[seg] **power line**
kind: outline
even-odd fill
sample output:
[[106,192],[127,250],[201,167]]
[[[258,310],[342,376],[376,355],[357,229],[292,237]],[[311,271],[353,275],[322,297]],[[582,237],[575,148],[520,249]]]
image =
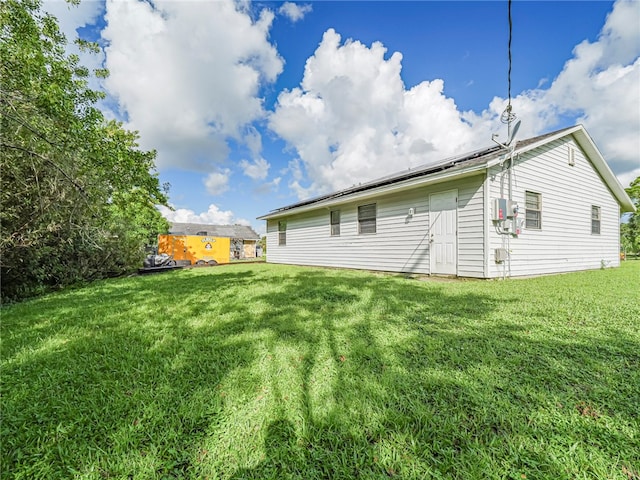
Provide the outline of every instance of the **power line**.
[[511,82],[512,60],[512,54],[511,50],[512,42],[512,33],[513,27],[511,11],[511,7],[512,1],[508,0],[508,17],[509,27],[508,50],[508,105],[511,106]]
[[508,103],[506,108],[504,112],[502,113],[501,118],[502,123],[509,124],[515,120],[516,116],[512,111],[511,98],[511,82],[512,60],[512,34],[513,26],[511,10],[512,0],[508,0],[508,20],[509,26],[508,49]]

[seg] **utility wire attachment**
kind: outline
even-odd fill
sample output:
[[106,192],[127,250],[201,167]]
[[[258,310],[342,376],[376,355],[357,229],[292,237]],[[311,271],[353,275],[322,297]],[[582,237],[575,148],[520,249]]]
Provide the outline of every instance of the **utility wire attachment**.
[[507,106],[505,110],[501,116],[501,122],[508,125],[510,129],[510,124],[516,119],[516,115],[512,112],[511,97],[511,82],[512,60],[511,46],[512,42],[512,21],[511,8],[512,0],[508,0],[508,18],[509,26],[508,49],[508,102]]
[[516,118],[515,112],[514,114],[512,110],[512,105],[509,103],[506,108],[501,115],[501,122],[505,124],[509,124],[513,122]]

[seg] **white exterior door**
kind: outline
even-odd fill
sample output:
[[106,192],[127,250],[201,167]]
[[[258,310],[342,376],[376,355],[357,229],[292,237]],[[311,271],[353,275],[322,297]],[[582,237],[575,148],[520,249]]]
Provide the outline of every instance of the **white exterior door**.
[[430,231],[429,235],[430,243],[430,270],[431,274],[444,274],[453,275],[457,274],[457,189],[443,192],[430,195]]

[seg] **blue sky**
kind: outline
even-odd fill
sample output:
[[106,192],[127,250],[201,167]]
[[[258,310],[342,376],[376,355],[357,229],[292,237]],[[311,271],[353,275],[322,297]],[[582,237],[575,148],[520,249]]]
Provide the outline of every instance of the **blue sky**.
[[[100,42],[103,54],[82,59],[92,67],[108,67],[111,77],[95,87],[105,90],[109,98],[102,106],[108,116],[122,120],[128,128],[139,131],[141,148],[156,149],[160,181],[171,183],[170,198],[175,211],[161,210],[170,220],[206,223],[244,223],[263,233],[265,225],[255,217],[298,200],[491,144],[491,132],[507,134],[499,119],[507,100],[507,1],[444,2],[330,1],[311,2],[153,1],[85,1],[77,8],[55,0],[44,3],[46,9],[58,17],[69,40],[77,35]],[[533,2],[515,0],[512,5],[512,105],[522,123],[521,138],[579,123],[584,124],[624,187],[640,173],[640,1]]]

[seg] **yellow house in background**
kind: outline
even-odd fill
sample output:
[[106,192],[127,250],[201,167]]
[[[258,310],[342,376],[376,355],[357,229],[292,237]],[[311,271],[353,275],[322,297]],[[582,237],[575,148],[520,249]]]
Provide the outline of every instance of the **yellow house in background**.
[[258,257],[262,255],[257,247],[260,237],[251,227],[240,225],[210,225],[183,223],[172,223],[169,234],[158,235],[158,254],[165,253],[172,256],[176,262],[186,264],[224,264],[235,260]]
[[229,263],[231,259],[230,248],[230,238],[189,235],[181,235],[167,234],[158,236],[158,253],[161,254],[165,253],[173,257],[176,262],[187,261],[192,265],[197,264],[210,264],[212,265]]

